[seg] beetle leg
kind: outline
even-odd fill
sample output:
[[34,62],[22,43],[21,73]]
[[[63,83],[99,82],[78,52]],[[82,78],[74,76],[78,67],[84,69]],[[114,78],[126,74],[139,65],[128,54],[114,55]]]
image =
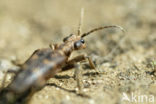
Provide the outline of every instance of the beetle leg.
[[95,65],[92,60],[89,56],[84,57],[87,59],[88,59],[89,64],[92,69],[94,69],[97,73],[101,73],[99,71],[95,66]]
[[68,64],[72,64],[78,62],[80,62],[86,59],[85,56],[86,55],[81,55],[77,56],[67,62]]
[[85,56],[84,55],[80,55],[78,56],[77,56],[74,58],[68,61],[66,65],[62,68],[62,71],[70,70],[70,69],[74,68],[76,63],[79,62],[83,61],[84,59],[85,61]]
[[[84,55],[80,55],[76,57],[67,62],[66,66],[63,67],[61,71],[71,70],[69,69],[75,68],[74,74],[74,78],[75,78],[77,83],[78,93],[80,96],[89,97],[89,96],[84,94],[82,90],[83,89],[82,74],[82,68],[80,64],[80,62],[85,60],[87,57]],[[94,65],[93,62],[92,64]],[[92,62],[91,60],[90,62]]]
[[72,59],[67,62],[67,65],[62,68],[62,71],[64,71],[74,68],[74,64],[77,64],[75,63],[80,62],[87,59],[91,68],[97,70],[95,71],[99,73],[99,70],[96,69],[95,65],[91,59],[91,58],[85,55],[78,55],[80,56],[76,56],[76,57]]
[[76,68],[74,72],[74,75],[77,83],[78,93],[78,94],[82,94],[83,92],[82,91],[83,87],[82,76],[82,68],[80,64],[81,63],[79,63],[75,65],[75,69]]
[[81,63],[77,63],[76,65],[75,63],[75,68],[74,75],[77,83],[78,93],[77,91],[78,95],[85,97],[90,98],[90,96],[85,94],[84,94],[83,90],[83,86],[82,73],[82,68],[80,64]]

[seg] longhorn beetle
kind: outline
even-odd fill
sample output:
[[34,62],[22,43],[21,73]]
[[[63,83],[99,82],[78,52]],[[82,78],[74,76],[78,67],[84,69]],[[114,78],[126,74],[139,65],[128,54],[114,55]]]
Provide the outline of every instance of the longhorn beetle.
[[42,88],[45,84],[48,79],[54,77],[55,74],[59,72],[65,71],[70,69],[75,68],[75,76],[77,83],[78,90],[81,95],[82,91],[81,76],[80,72],[81,66],[80,68],[79,62],[80,62],[87,59],[88,60],[91,67],[95,69],[95,67],[91,59],[88,57],[84,55],[80,55],[70,60],[69,59],[70,56],[72,52],[86,48],[84,38],[92,33],[96,31],[101,30],[108,28],[120,28],[123,32],[123,28],[119,26],[107,26],[96,28],[93,29],[88,32],[81,34],[81,28],[83,12],[82,11],[80,23],[78,29],[78,34],[76,35],[72,34],[68,36],[63,39],[63,43],[59,44],[51,44],[49,48],[40,49],[36,50],[24,64],[20,65],[20,69],[16,74],[13,80],[12,81],[6,88],[8,90],[4,97],[4,95],[3,93],[3,97],[0,95],[2,98],[4,98],[8,101],[6,102],[12,102],[16,101],[17,98],[12,97],[17,94],[23,94],[33,88],[34,89]]

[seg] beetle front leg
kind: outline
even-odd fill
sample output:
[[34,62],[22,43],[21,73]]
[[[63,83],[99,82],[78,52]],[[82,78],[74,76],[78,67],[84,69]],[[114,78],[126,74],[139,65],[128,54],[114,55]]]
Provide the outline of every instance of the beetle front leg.
[[74,64],[76,64],[78,62],[85,61],[83,60],[88,60],[89,64],[91,68],[97,70],[95,71],[99,73],[99,71],[95,66],[95,65],[90,57],[85,55],[80,55],[78,56],[77,56],[74,58],[68,61],[66,66],[62,68],[62,71],[64,71],[74,68]]
[[80,55],[78,56],[77,56],[74,58],[68,61],[66,65],[62,68],[62,71],[71,70],[69,69],[75,68],[75,64],[78,62],[80,62],[84,60],[85,60],[85,56],[84,55]]
[[75,65],[75,69],[74,74],[77,84],[78,92],[78,94],[82,94],[84,92],[82,91],[83,87],[82,76],[82,68],[80,64],[81,63],[79,63]]
[[74,74],[77,84],[78,92],[77,92],[79,96],[81,96],[85,97],[90,98],[90,96],[85,94],[83,91],[83,86],[82,73],[82,68],[80,63],[78,63],[75,65],[75,69]]
[[80,62],[81,62],[87,59],[91,68],[96,69],[96,68],[93,62],[90,57],[88,57],[84,55],[80,55],[68,61],[66,65],[62,68],[62,71],[71,70],[69,69],[75,68],[74,74],[74,78],[75,78],[77,82],[78,92],[78,93],[83,96],[85,95],[81,93],[83,93],[82,89],[83,89],[82,74],[82,68],[80,64]]

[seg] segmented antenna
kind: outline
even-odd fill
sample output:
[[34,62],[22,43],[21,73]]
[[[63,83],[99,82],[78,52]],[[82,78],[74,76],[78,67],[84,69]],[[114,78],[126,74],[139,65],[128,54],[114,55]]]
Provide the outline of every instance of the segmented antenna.
[[84,10],[84,8],[81,8],[81,15],[79,24],[78,29],[78,35],[82,34],[81,33],[81,29],[83,22]]
[[95,28],[86,33],[82,34],[81,37],[84,37],[96,31],[101,30],[108,28],[118,28],[123,32],[125,32],[124,28],[120,27],[122,26],[117,26],[115,25],[113,26],[107,26]]

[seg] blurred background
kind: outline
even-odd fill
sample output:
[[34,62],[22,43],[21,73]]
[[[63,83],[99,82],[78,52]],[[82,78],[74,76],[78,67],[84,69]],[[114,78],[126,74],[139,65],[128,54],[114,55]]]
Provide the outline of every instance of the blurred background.
[[[156,9],[155,5],[156,1],[154,0],[132,0],[134,1],[128,0],[98,0],[79,0],[75,1],[71,0],[43,0],[16,0],[12,1],[8,0],[1,0],[0,3],[0,56],[5,58],[11,55],[17,55],[23,58],[25,54],[31,53],[35,49],[47,46],[51,42],[55,43],[62,41],[62,38],[72,33],[76,33],[78,25],[80,18],[80,11],[82,7],[85,9],[83,28],[82,32],[86,32],[93,28],[101,26],[110,25],[119,25],[123,27],[128,31],[127,35],[136,40],[144,39],[148,36],[153,37],[155,33],[152,31],[155,31],[156,21],[155,14],[156,16]],[[99,36],[93,35],[95,36],[90,36],[91,38]],[[99,33],[104,34],[105,32],[101,32]]]
[[[96,58],[101,58],[100,65],[103,65],[102,69],[113,68],[109,66],[117,66],[119,70],[113,70],[113,73],[120,73],[119,75],[128,76],[125,74],[121,74],[121,69],[126,73],[125,69],[129,70],[132,69],[133,65],[138,63],[138,68],[139,66],[143,69],[153,70],[146,67],[146,64],[150,63],[149,60],[154,60],[156,56],[155,51],[156,53],[156,0],[0,0],[0,59],[4,59],[8,61],[12,59],[16,58],[23,62],[31,55],[33,51],[39,48],[43,48],[48,47],[49,43],[60,43],[64,37],[72,33],[76,34],[80,18],[80,12],[83,7],[85,11],[83,21],[82,33],[88,31],[93,28],[102,26],[111,25],[117,25],[121,26],[126,29],[125,37],[124,41],[120,42],[122,33],[116,29],[110,29],[94,33],[86,38],[87,44],[87,49],[82,51]],[[118,48],[111,58],[113,59],[113,62],[107,60],[108,62],[106,66],[105,65],[106,60],[102,58],[106,56],[118,45],[120,46]],[[111,96],[105,96],[105,100],[103,94],[94,99],[96,101],[101,101],[97,99],[99,97],[106,102],[106,98],[112,99]],[[118,82],[117,78],[117,74],[114,75],[114,80]],[[113,100],[108,103],[118,102],[118,100]],[[142,77],[139,77],[141,79],[137,81],[142,85],[141,81]],[[120,90],[117,90],[117,94],[121,95]],[[94,104],[94,101],[90,101],[89,104]],[[122,82],[124,83],[121,89],[126,83],[126,86],[128,82]],[[113,96],[112,92],[110,90],[109,94]],[[132,89],[133,84],[130,88],[131,83],[128,88]],[[111,80],[109,84],[113,86]],[[102,84],[102,90],[105,84]],[[138,78],[135,74],[133,77]],[[138,75],[142,72],[138,71]],[[102,101],[97,103],[102,104]],[[147,84],[149,89],[150,85]],[[144,89],[140,91],[146,91]],[[106,75],[108,78],[109,74]],[[144,70],[143,73],[146,71]]]

